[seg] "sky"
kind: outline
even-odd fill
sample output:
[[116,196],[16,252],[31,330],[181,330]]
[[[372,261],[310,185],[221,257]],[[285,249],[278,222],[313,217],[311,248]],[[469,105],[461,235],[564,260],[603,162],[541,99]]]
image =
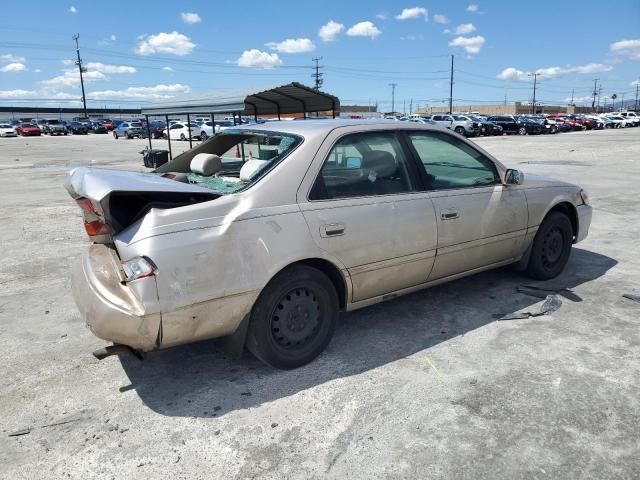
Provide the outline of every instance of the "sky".
[[77,0],[72,2],[34,0],[30,2],[5,2],[0,20],[0,105],[51,106],[79,106],[81,95],[73,34],[79,34],[80,53],[85,67],[85,88],[89,106],[135,107],[174,96],[215,90],[276,85],[296,81],[313,86],[313,58],[322,56],[323,90],[338,96],[343,104],[377,105],[382,110],[391,110],[392,82],[395,86],[395,111],[404,111],[429,106],[440,106],[448,102],[451,54],[454,58],[454,104],[482,104],[532,100],[533,74],[537,73],[537,102],[546,104],[578,103],[591,105],[596,78],[603,100],[616,93],[618,99],[634,100],[640,76],[640,0],[618,0],[607,5],[599,0],[528,1],[522,2],[496,0],[471,3],[467,1],[315,0],[176,1],[172,2],[138,0],[124,3]]

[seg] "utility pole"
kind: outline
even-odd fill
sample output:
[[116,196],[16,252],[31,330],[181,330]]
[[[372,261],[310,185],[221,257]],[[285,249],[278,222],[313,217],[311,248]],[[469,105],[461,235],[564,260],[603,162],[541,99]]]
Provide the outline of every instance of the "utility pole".
[[454,64],[454,56],[452,53],[451,58],[450,80],[450,87],[449,108],[449,114],[452,114],[453,96],[453,92]]
[[602,90],[602,86],[600,83],[600,85],[598,88],[597,107],[596,112],[599,111],[600,106],[600,102]]
[[392,103],[391,114],[395,114],[395,88],[396,90],[397,83],[390,83],[389,86],[391,86],[392,90]]
[[574,106],[574,90],[572,87],[571,100],[570,105],[573,106]]
[[310,76],[315,79],[315,90],[319,90],[323,83],[323,73],[320,72],[320,69],[324,67],[319,65],[319,61],[323,59],[323,57],[316,57],[311,60],[315,62],[315,73],[314,73]]
[[594,85],[593,96],[592,107],[592,111],[595,107],[596,101],[597,87],[597,83],[599,79],[594,79]]
[[411,97],[410,102],[410,107],[409,114],[411,115],[413,112],[413,100]]
[[640,78],[636,84],[636,88],[635,103],[635,109],[633,110],[637,111],[638,109],[638,95],[640,84]]
[[533,93],[533,97],[531,113],[535,114],[536,95],[537,77],[540,73],[533,73],[528,75],[529,76],[533,76],[534,78]]
[[623,91],[621,99],[620,111],[624,110],[624,98],[625,94]]
[[78,66],[79,70],[81,86],[82,93],[82,97],[84,112],[84,118],[88,117],[85,92],[83,80],[83,73],[87,71],[82,67],[82,61],[80,56],[78,40],[79,40],[79,34],[77,34],[72,37],[76,44],[77,59],[76,64]]

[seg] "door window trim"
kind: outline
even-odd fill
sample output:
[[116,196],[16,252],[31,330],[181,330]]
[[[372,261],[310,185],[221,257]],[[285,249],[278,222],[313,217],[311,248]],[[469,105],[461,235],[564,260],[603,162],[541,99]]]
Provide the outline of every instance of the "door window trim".
[[[322,161],[319,169],[313,181],[310,185],[306,194],[306,201],[312,203],[320,202],[341,201],[352,199],[371,198],[382,198],[391,196],[406,195],[425,192],[424,187],[423,168],[416,164],[412,153],[408,148],[402,130],[398,129],[382,129],[380,130],[369,130],[345,133],[337,138],[331,145]],[[400,153],[404,155],[409,185],[409,190],[404,192],[391,193],[378,195],[370,195],[348,196],[336,198],[314,199],[310,198],[311,193],[322,174],[323,168],[338,143],[339,143],[346,137],[357,135],[380,135],[393,137],[397,141],[400,148]]]
[[[413,162],[419,170],[422,187],[424,192],[436,192],[462,190],[486,188],[503,185],[498,169],[494,161],[485,155],[473,145],[462,141],[447,132],[442,132],[431,130],[403,130],[399,133],[403,135],[406,146],[412,156]],[[427,172],[418,152],[410,138],[411,134],[416,135],[416,134],[436,137],[439,135],[447,135],[457,144],[463,144],[471,149],[488,162],[491,166],[494,174],[495,182],[490,184],[480,185],[460,186],[449,188],[427,188],[429,181]]]

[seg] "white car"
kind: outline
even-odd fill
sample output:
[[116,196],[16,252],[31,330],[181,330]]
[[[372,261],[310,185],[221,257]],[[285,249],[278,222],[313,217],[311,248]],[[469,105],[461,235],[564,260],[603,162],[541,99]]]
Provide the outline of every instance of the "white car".
[[[201,140],[205,140],[210,137],[214,136],[214,125],[210,120],[199,125],[199,136]],[[215,135],[229,128],[233,127],[233,122],[229,121],[215,121]]]
[[617,113],[614,115],[623,117],[626,121],[631,123],[632,125],[629,126],[639,126],[640,124],[640,116],[639,116],[634,112],[619,112],[621,113]]
[[615,122],[617,126],[616,128],[625,128],[631,126],[632,126],[632,122],[619,115],[608,115],[606,118]]
[[[171,125],[168,130],[170,132],[168,136],[172,140],[180,140],[184,141],[189,139],[189,131],[191,131],[191,135],[192,139],[198,137],[200,134],[200,128],[194,123],[189,124],[185,123],[175,123]],[[167,136],[167,128],[163,132],[164,135]]]
[[0,137],[16,137],[17,133],[14,127],[9,124],[0,124]]

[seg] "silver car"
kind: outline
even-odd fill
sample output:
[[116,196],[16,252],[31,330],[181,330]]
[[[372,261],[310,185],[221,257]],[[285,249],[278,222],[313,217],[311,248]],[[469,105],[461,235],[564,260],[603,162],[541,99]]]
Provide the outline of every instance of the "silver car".
[[66,187],[83,211],[86,231],[91,241],[72,277],[74,299],[93,334],[116,344],[99,353],[100,357],[130,349],[137,353],[223,336],[232,351],[239,352],[246,346],[258,358],[277,368],[294,368],[313,360],[329,344],[340,311],[351,311],[444,282],[512,263],[532,277],[542,280],[553,278],[564,270],[573,244],[587,237],[592,213],[587,194],[578,186],[509,169],[478,146],[444,128],[406,122],[350,120],[307,121],[303,122],[273,122],[229,129],[175,158],[151,174],[83,168],[71,170]]

